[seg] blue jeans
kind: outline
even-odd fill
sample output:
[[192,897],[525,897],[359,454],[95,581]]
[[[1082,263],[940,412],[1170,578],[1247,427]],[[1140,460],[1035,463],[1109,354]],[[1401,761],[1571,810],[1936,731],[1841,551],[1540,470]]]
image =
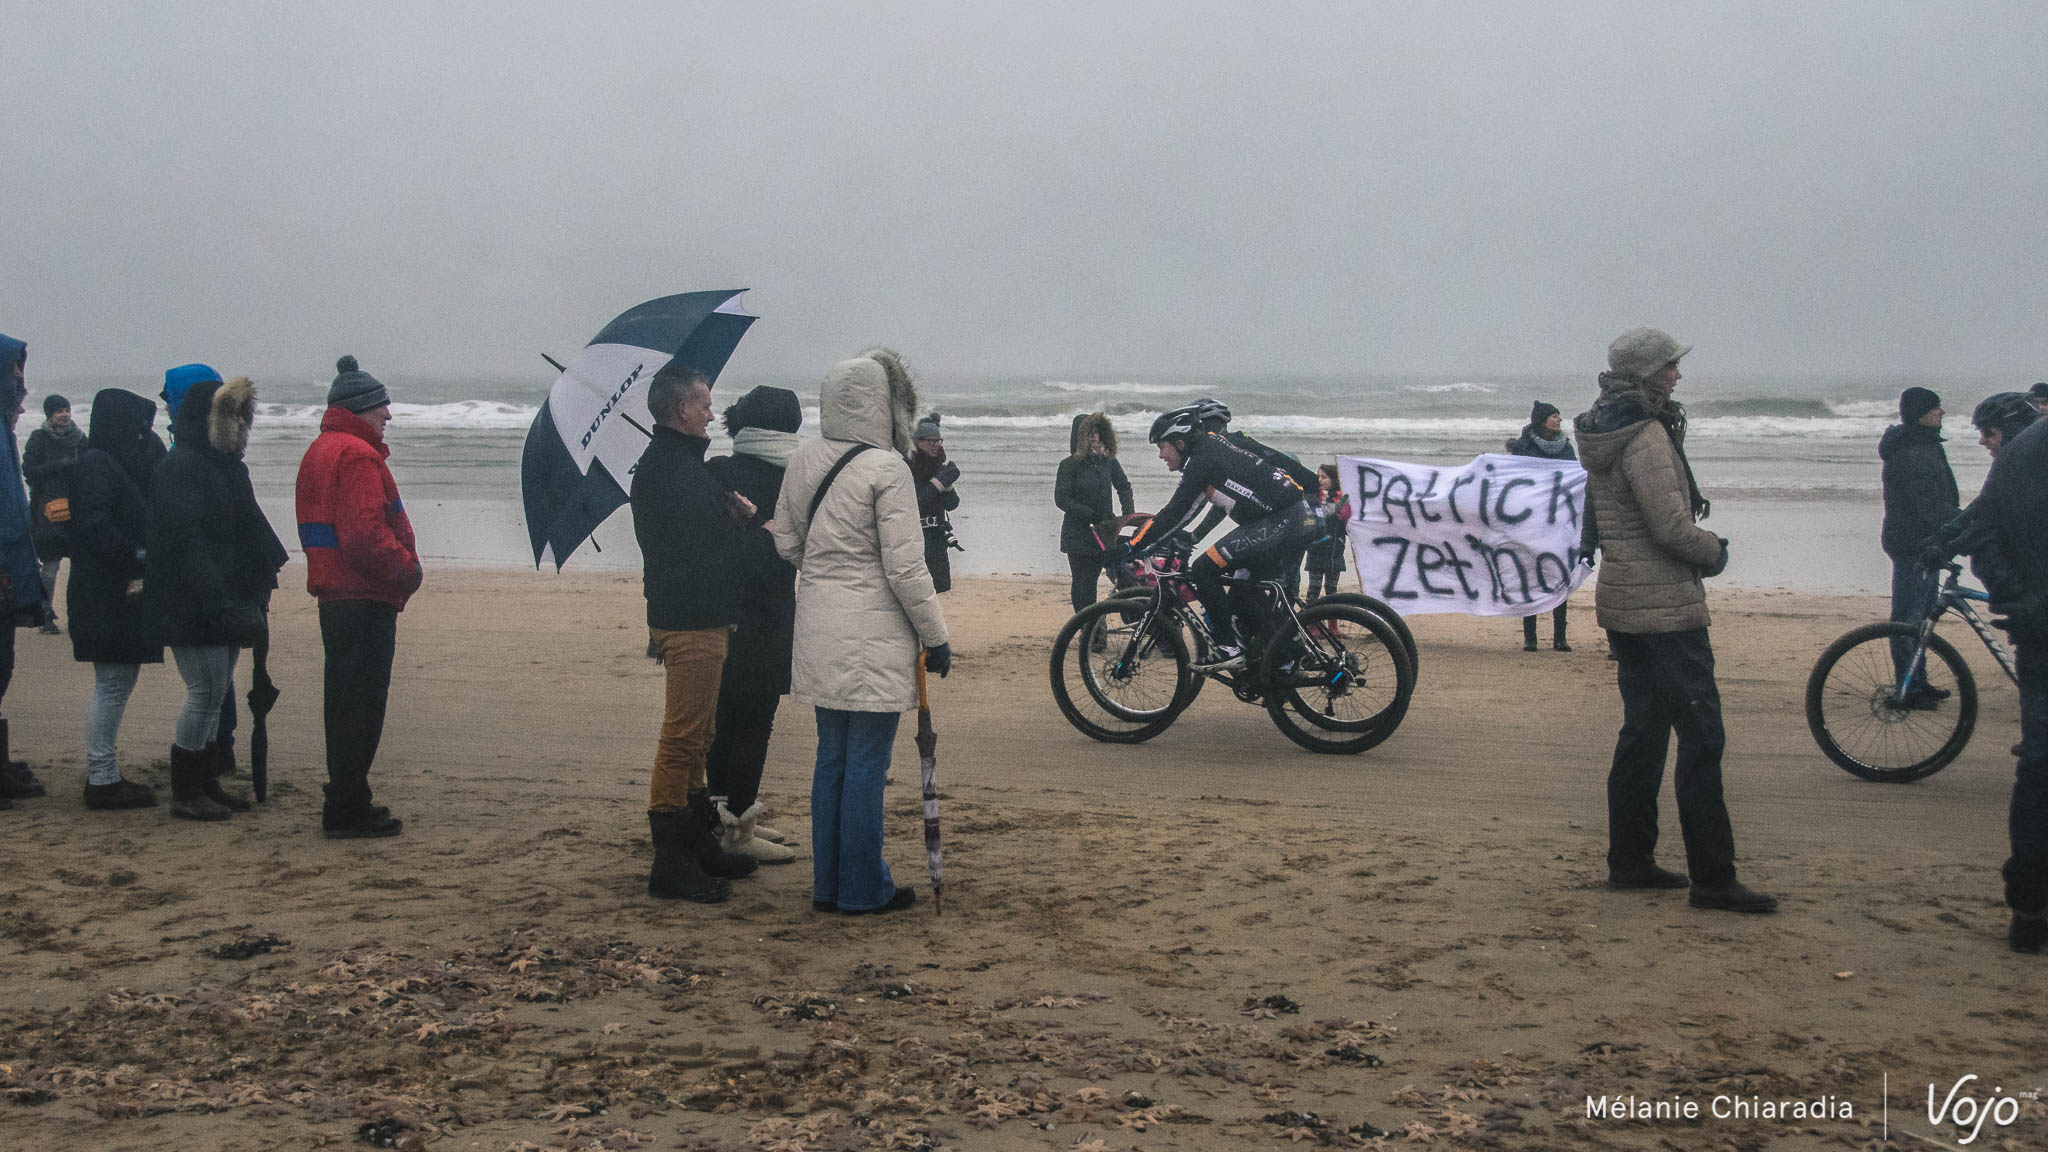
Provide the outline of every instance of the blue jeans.
[[[1915,557],[1892,557],[1891,608],[1890,619],[1917,625],[1931,609],[1939,589],[1938,574],[1921,565]],[[1890,643],[1896,678],[1903,679],[1912,657],[1913,642],[1904,638],[1894,637]]]
[[122,779],[117,765],[117,738],[126,706],[138,679],[141,666],[137,664],[94,662],[95,690],[88,712],[86,736],[88,783],[103,786],[117,783]]
[[885,782],[901,713],[892,712],[856,712],[818,707],[816,713],[818,744],[812,794],[814,901],[835,903],[842,911],[857,912],[873,910],[889,902],[896,890],[890,870],[882,857]]
[[2015,644],[2021,712],[2021,745],[2009,815],[2009,831],[2012,853],[2003,870],[2007,904],[2014,910],[2032,915],[2048,910],[2048,646],[2023,642]]

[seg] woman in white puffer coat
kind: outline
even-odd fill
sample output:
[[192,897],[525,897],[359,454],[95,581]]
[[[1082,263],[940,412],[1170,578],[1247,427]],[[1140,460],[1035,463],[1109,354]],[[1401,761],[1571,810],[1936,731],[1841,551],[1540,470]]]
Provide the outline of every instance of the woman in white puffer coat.
[[820,439],[807,442],[790,459],[772,522],[778,552],[798,569],[791,696],[816,710],[819,738],[812,799],[814,908],[852,913],[890,912],[915,903],[912,889],[898,889],[882,856],[884,788],[900,714],[916,706],[915,668],[920,649],[926,650],[928,670],[945,676],[951,662],[945,624],[926,564],[913,481],[903,455],[911,448],[918,401],[909,373],[895,352],[877,349],[833,366],[820,387]]

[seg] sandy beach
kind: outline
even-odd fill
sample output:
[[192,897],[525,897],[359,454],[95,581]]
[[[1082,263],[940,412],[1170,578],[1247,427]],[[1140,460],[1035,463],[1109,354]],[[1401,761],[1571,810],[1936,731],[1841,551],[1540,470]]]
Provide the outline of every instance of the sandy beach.
[[[1576,653],[1522,653],[1515,619],[1417,618],[1422,683],[1400,732],[1359,758],[1300,752],[1258,710],[1211,690],[1171,731],[1137,748],[1092,744],[1061,720],[1046,684],[1047,643],[1067,614],[1063,582],[966,579],[946,599],[957,664],[935,693],[948,867],[943,916],[933,917],[917,831],[916,754],[904,725],[889,802],[891,865],[924,899],[902,916],[842,919],[809,909],[809,858],[760,872],[717,909],[647,898],[646,783],[662,681],[644,650],[639,581],[627,574],[436,571],[402,619],[391,713],[373,782],[407,827],[395,841],[321,840],[320,656],[315,615],[296,561],[276,602],[271,804],[218,826],[83,809],[83,721],[92,678],[62,639],[24,632],[8,709],[15,747],[52,789],[0,817],[0,1148],[248,1149],[387,1146],[462,1149],[1136,1149],[1293,1146],[1745,1149],[1874,1148],[1886,1122],[1898,1147],[1956,1146],[1928,1123],[1926,1093],[2015,1099],[2013,1124],[1987,1123],[1972,1148],[2048,1147],[2040,960],[2008,952],[1999,887],[2017,696],[1972,638],[1957,630],[1984,694],[1977,735],[1960,762],[1914,786],[1863,784],[1820,757],[1799,704],[1813,658],[1840,631],[1884,614],[1880,599],[1746,591],[1716,595],[1714,632],[1730,738],[1727,782],[1744,879],[1784,900],[1775,918],[1693,911],[1681,893],[1621,894],[1604,888],[1604,780],[1620,708],[1586,589],[1574,605]],[[163,759],[182,689],[170,667],[146,669],[123,728],[123,769],[164,789]],[[786,702],[764,789],[778,827],[807,835],[811,717]],[[1697,1104],[1698,1120],[1587,1118],[1588,1096]],[[1663,862],[1682,860],[1667,786]]]

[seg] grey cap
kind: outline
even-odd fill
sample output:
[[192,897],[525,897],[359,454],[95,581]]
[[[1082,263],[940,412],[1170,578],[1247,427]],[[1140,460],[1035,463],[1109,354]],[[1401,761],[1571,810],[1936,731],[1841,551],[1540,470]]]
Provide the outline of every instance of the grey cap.
[[338,375],[334,378],[327,397],[329,406],[338,406],[355,413],[361,413],[390,403],[390,396],[384,385],[375,377],[360,369],[356,357],[345,355],[337,361]]
[[913,438],[917,440],[938,439],[943,439],[940,414],[935,411],[928,414],[916,424]]
[[1608,350],[1609,369],[1618,374],[1640,380],[1652,375],[1667,364],[1677,361],[1691,350],[1691,346],[1681,344],[1668,334],[1655,328],[1639,327],[1625,332],[1611,343]]

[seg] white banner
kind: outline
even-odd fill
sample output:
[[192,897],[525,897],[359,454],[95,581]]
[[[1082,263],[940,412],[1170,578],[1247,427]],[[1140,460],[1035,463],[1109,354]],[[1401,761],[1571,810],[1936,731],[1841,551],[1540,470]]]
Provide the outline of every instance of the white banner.
[[1549,611],[1565,601],[1591,570],[1580,562],[1579,546],[1586,474],[1576,462],[1487,453],[1458,470],[1354,456],[1339,457],[1340,483],[1354,510],[1346,531],[1364,592],[1384,601],[1403,615],[1458,613],[1492,616],[1527,616]]

